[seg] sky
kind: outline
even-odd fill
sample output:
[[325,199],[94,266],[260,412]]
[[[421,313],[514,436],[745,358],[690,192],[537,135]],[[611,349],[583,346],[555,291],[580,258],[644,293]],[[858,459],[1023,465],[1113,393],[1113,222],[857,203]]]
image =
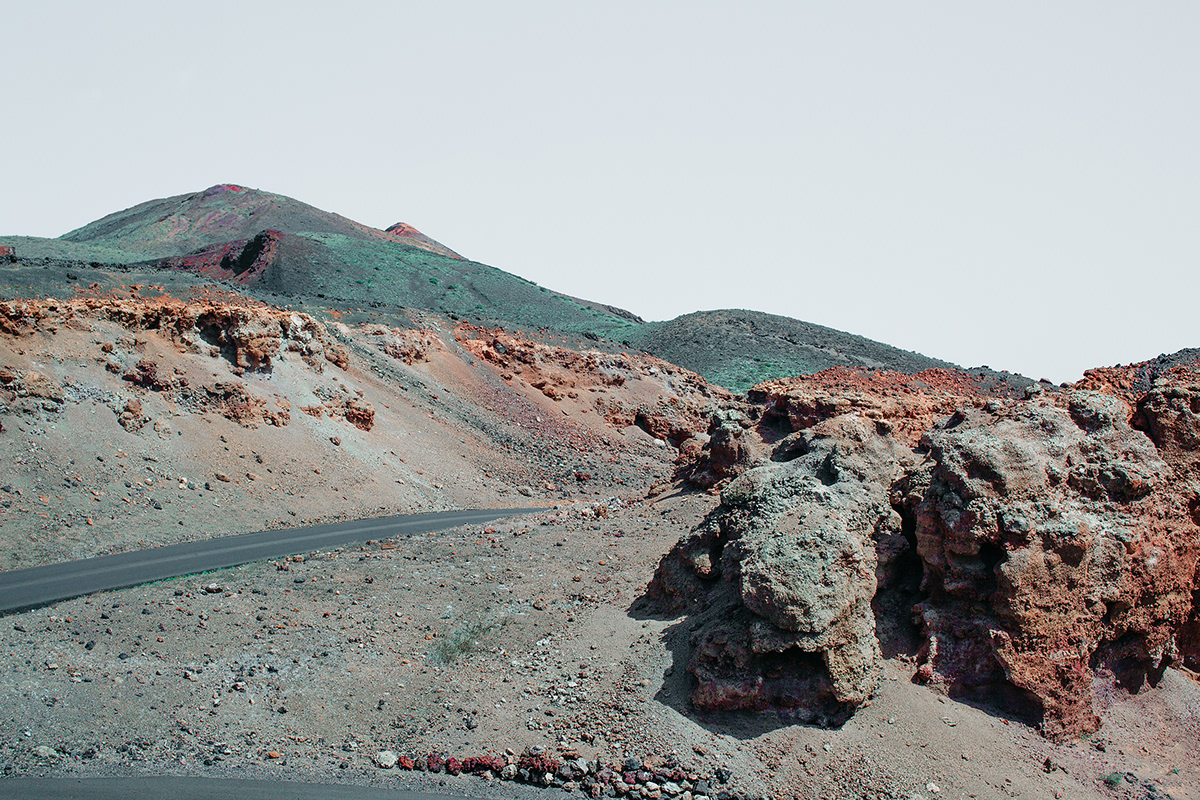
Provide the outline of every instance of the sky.
[[0,99],[0,234],[55,236],[142,201],[234,183],[277,192],[379,228],[403,220],[464,255],[569,294],[621,306],[651,320],[715,308],[750,308],[829,326],[968,366],[987,365],[1057,382],[1077,379],[1087,367],[1132,362],[1200,344],[1200,237],[1200,5],[1189,2],[667,2],[203,2],[0,2],[4,27]]

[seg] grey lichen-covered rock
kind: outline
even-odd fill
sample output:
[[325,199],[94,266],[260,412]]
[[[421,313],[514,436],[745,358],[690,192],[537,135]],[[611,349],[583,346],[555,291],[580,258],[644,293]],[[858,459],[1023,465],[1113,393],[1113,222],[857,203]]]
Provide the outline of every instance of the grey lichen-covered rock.
[[735,409],[722,407],[711,415],[707,432],[708,441],[704,444],[698,460],[688,476],[689,481],[695,485],[706,489],[721,485],[742,474],[764,460],[755,455],[747,436],[747,429],[751,424],[746,415]]
[[699,610],[690,670],[698,680],[692,703],[704,709],[775,709],[797,720],[837,724],[865,700],[877,686],[882,665],[870,602],[876,591],[876,542],[899,534],[900,519],[889,503],[889,490],[908,455],[905,449],[850,414],[805,430],[801,444],[789,443],[792,460],[754,468],[727,486],[718,509],[663,559],[650,591],[677,609],[689,607]]

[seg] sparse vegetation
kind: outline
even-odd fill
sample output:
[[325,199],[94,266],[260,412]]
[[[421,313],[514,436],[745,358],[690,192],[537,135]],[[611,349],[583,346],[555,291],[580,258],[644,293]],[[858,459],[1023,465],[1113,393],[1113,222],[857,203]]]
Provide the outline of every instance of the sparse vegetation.
[[503,625],[505,620],[492,617],[476,616],[469,619],[461,621],[457,626],[440,636],[430,652],[430,659],[435,663],[441,665],[450,664],[459,657],[468,654],[479,646],[479,640],[493,630]]

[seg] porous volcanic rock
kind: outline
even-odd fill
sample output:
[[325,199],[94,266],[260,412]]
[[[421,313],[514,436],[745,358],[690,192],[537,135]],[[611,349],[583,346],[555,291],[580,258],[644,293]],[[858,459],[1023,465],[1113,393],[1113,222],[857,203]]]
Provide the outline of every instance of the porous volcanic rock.
[[498,330],[463,324],[456,329],[456,336],[464,348],[481,360],[499,368],[501,377],[509,383],[524,382],[552,400],[581,397],[583,392],[596,392],[593,408],[598,415],[618,430],[636,425],[655,438],[677,447],[703,432],[718,401],[728,401],[731,397],[725,390],[708,384],[701,376],[656,358],[642,354],[581,350],[547,344]]
[[871,602],[893,630],[911,613],[919,627],[915,680],[963,697],[983,700],[1036,722],[1046,737],[1060,741],[1093,731],[1100,725],[1091,695],[1096,680],[1134,692],[1155,683],[1169,665],[1200,665],[1200,596],[1196,565],[1200,554],[1200,382],[1195,361],[1161,360],[1156,364],[1090,372],[1075,390],[1049,392],[1036,385],[988,385],[970,374],[939,370],[913,376],[849,369],[761,388],[753,398],[766,405],[760,425],[744,427],[730,414],[714,417],[709,453],[720,438],[732,464],[774,437],[773,463],[748,470],[725,487],[721,506],[662,560],[648,593],[672,611],[695,615],[690,669],[698,679],[692,702],[698,707],[778,710],[828,722],[848,713],[871,693],[878,656]]
[[184,301],[168,295],[156,297],[120,296],[114,294],[93,296],[81,295],[70,300],[16,300],[0,302],[0,332],[20,336],[89,318],[100,318],[115,322],[130,331],[155,330],[172,338],[182,347],[188,350],[226,356],[239,368],[269,371],[283,349],[296,353],[319,372],[323,361],[329,361],[344,368],[348,362],[344,348],[332,341],[319,322],[307,314],[272,307],[242,299],[237,302]]
[[372,344],[383,353],[410,366],[416,363],[429,361],[429,353],[438,337],[433,331],[426,329],[402,329],[374,323],[359,325],[360,330],[369,337]]
[[889,505],[889,489],[909,456],[901,446],[851,414],[823,422],[805,432],[796,458],[751,469],[726,487],[719,507],[662,560],[649,594],[676,609],[690,608],[697,613],[690,669],[698,681],[691,701],[699,708],[713,710],[776,710],[793,720],[837,725],[871,696],[882,672],[871,602],[876,590],[876,542],[901,535],[901,518]]
[[852,412],[872,421],[885,433],[910,446],[915,446],[934,423],[961,408],[980,407],[999,398],[1021,396],[1028,380],[1016,385],[997,381],[985,370],[975,374],[962,370],[935,368],[911,374],[884,369],[876,370],[847,367],[834,367],[815,374],[762,382],[748,392],[751,400],[764,404],[764,419],[785,421],[792,431],[804,430],[822,420]]
[[1077,390],[1061,402],[1034,401],[958,415],[927,435],[929,458],[916,482],[927,487],[913,509],[927,599],[916,608],[927,638],[921,654],[924,678],[945,681],[958,691],[995,691],[1007,682],[1031,700],[1046,736],[1058,739],[1095,731],[1100,723],[1091,705],[1094,667],[1111,668],[1126,685],[1135,686],[1176,660],[1174,634],[1189,613],[1199,531],[1184,499],[1171,486],[1172,471],[1147,437],[1128,426],[1129,409],[1118,397]]
[[734,408],[721,408],[711,415],[707,432],[708,440],[696,454],[695,462],[684,471],[688,480],[694,485],[706,489],[719,486],[764,461],[747,432],[753,424],[746,414]]

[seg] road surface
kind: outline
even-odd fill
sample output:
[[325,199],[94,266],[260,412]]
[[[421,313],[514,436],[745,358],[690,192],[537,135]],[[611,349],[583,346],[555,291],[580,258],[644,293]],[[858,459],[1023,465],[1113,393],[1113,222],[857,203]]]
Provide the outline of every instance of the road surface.
[[0,797],[24,800],[466,800],[457,796],[427,794],[418,792],[357,786],[275,781],[203,778],[199,777],[157,776],[136,778],[114,778],[0,779]]
[[128,587],[153,581],[214,570],[266,559],[280,558],[299,553],[440,530],[544,510],[535,508],[438,512],[362,520],[309,527],[267,531],[198,541],[5,572],[0,572],[0,614],[39,607],[52,603],[97,592]]

